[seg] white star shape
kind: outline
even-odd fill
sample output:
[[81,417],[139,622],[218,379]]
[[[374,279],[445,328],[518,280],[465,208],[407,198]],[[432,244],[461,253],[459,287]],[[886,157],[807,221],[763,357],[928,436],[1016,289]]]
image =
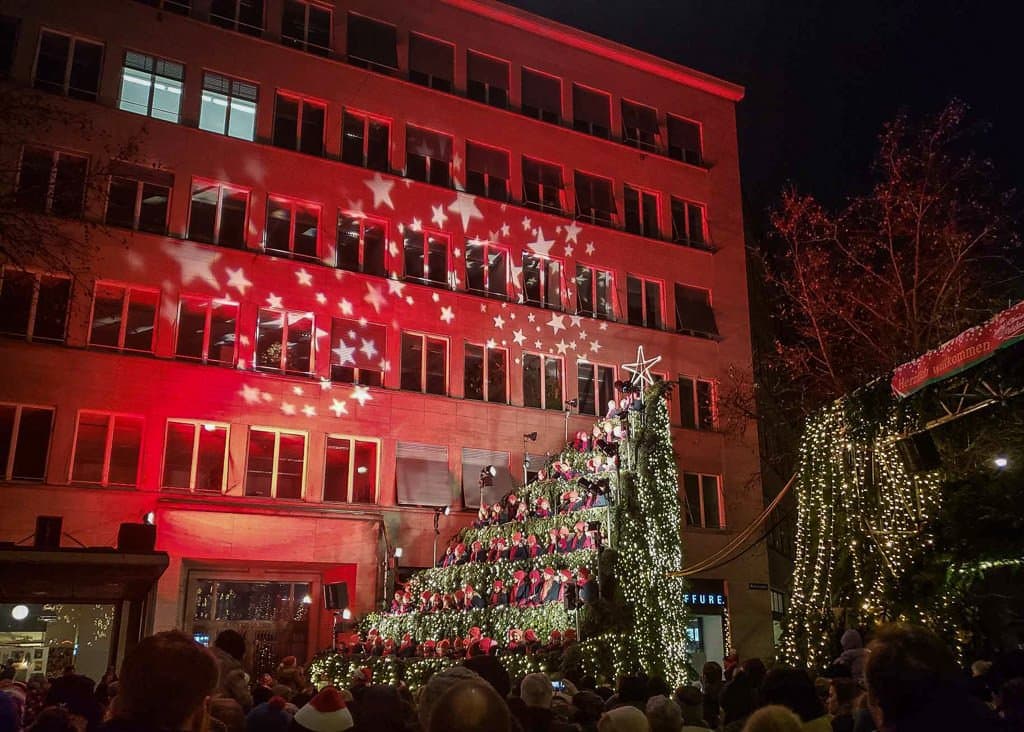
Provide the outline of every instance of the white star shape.
[[317,302],[321,305],[325,305],[327,302],[327,298],[325,294],[321,292],[317,292],[315,296]]
[[340,401],[334,397],[329,410],[335,413],[336,417],[340,418],[344,414],[348,414],[347,406],[345,401]]
[[552,247],[555,242],[554,240],[545,240],[543,237],[543,233],[542,228],[538,227],[537,230],[536,239],[528,244],[528,247],[537,254],[543,256],[548,256]]
[[312,275],[304,268],[302,268],[295,273],[299,284],[307,287],[312,285]]
[[449,205],[447,210],[460,216],[464,232],[467,231],[469,222],[474,219],[483,219],[483,215],[475,204],[476,197],[465,193],[458,193],[454,202]]
[[503,223],[501,227],[501,234],[504,238],[510,236],[510,227],[508,223]]
[[441,309],[440,319],[446,323],[450,325],[454,318],[452,307],[448,306],[442,306]]
[[396,241],[393,240],[388,243],[388,251],[390,256],[395,257],[398,255],[399,251],[398,245]]
[[399,280],[393,279],[388,279],[388,291],[389,295],[395,295],[402,296],[404,291],[405,283]]
[[280,409],[283,414],[290,416],[294,416],[296,413],[296,406],[290,403],[286,402],[282,402]]
[[278,309],[282,308],[282,297],[270,293],[266,299],[266,302],[269,308]]
[[593,255],[595,250],[595,246],[593,242],[588,242],[585,248],[586,252],[588,256]]
[[539,340],[535,340],[534,342],[534,346],[537,350],[542,348],[542,342]]
[[564,340],[560,340],[556,345],[557,350],[559,355],[564,355],[569,345],[565,343]]
[[211,269],[213,264],[221,258],[221,253],[212,250],[204,246],[186,240],[179,242],[169,242],[164,245],[164,250],[169,256],[177,261],[181,269],[181,284],[186,285],[197,279],[203,281],[213,288],[219,288],[219,284]]
[[566,244],[564,248],[564,252],[566,257],[570,257],[573,255],[574,249],[571,244]]
[[516,345],[522,346],[525,340],[525,337],[521,329],[513,332],[513,340]]
[[578,235],[582,230],[582,227],[579,226],[576,221],[573,221],[565,227],[565,234],[566,242],[570,242],[570,241],[578,243],[577,239]]
[[379,172],[374,175],[372,179],[363,182],[372,191],[374,201],[373,205],[375,209],[385,204],[390,209],[394,210],[394,205],[391,199],[391,191],[395,184],[395,180],[384,179]]
[[348,299],[343,298],[338,304],[343,314],[347,316],[351,316],[353,312],[353,307],[351,303]]
[[302,409],[304,416],[311,418],[316,417],[316,412],[315,408],[311,405],[305,405]]
[[377,350],[374,341],[371,339],[361,339],[362,344],[359,350],[365,355],[368,360],[373,359],[377,354]]
[[564,318],[565,320],[565,315],[552,315],[547,325],[552,328],[553,334],[557,334],[559,330],[565,329]]
[[359,402],[360,406],[365,406],[365,402],[372,400],[372,396],[369,391],[369,387],[361,385],[354,385],[353,389],[352,398]]
[[372,285],[374,284],[367,283],[367,293],[364,297],[364,301],[371,305],[379,315],[381,311],[381,307],[387,302],[379,287]]
[[522,219],[522,226],[524,231],[532,229],[532,220],[527,216]]
[[303,395],[304,392],[302,387],[300,386],[293,386],[292,389],[293,394],[299,396]]
[[236,289],[243,297],[246,293],[247,289],[254,284],[245,277],[244,270],[241,268],[234,269],[227,266],[226,271],[228,275],[228,280],[226,286]]
[[568,346],[574,351],[578,350],[577,349],[577,341],[571,341]]
[[533,323],[535,322],[536,317],[534,313],[531,312],[527,314],[528,322]]
[[578,334],[578,338],[581,340],[586,340],[588,336],[587,332],[584,330],[580,330]]
[[493,318],[494,326],[498,329],[502,329],[505,323],[504,319],[503,319],[500,314]]
[[462,163],[462,158],[457,152],[453,157],[452,162],[455,170],[460,170]]
[[582,316],[572,315],[570,318],[570,323],[571,327],[581,328],[581,324]]
[[440,229],[443,229],[448,217],[444,212],[443,204],[439,205],[432,205],[431,208],[433,213],[431,221],[434,225]]
[[241,390],[239,393],[247,404],[251,405],[260,403],[260,390],[256,387],[252,387],[247,385],[243,385]]
[[343,366],[349,363],[356,364],[353,355],[356,350],[354,347],[350,347],[345,344],[345,342],[339,339],[338,345],[331,351],[336,355],[338,364]]
[[650,369],[658,363],[662,357],[658,356],[651,358],[645,358],[643,345],[639,345],[637,351],[636,361],[622,365],[623,370],[631,374],[631,383],[646,386],[654,385],[654,376],[650,373]]
[[599,330],[604,331],[606,331],[608,327],[608,323],[606,322],[601,322],[599,326]]
[[414,216],[412,223],[409,225],[409,229],[414,232],[422,232],[422,221]]
[[485,345],[487,349],[493,349],[497,347],[497,342],[493,339],[488,339],[488,340]]
[[589,347],[591,352],[595,353],[599,353],[602,348],[601,344],[597,339],[591,342]]

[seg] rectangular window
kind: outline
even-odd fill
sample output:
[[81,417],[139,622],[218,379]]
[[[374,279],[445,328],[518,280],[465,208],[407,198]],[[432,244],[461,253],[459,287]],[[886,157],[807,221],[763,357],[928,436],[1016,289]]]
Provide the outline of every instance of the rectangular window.
[[503,201],[509,200],[509,155],[507,151],[466,141],[466,190],[473,194]]
[[507,300],[508,294],[509,275],[507,251],[490,243],[474,239],[466,243],[466,278],[467,290],[475,294]]
[[200,129],[249,141],[254,140],[258,90],[258,86],[249,82],[233,79],[217,73],[204,72],[199,125]]
[[15,198],[18,205],[38,213],[51,213],[58,216],[77,217],[82,216],[87,182],[88,159],[83,156],[45,148],[24,147]]
[[559,411],[563,410],[564,402],[562,386],[562,360],[557,358],[528,353],[524,353],[522,357],[523,371],[523,392],[524,406]]
[[103,45],[43,29],[40,36],[34,79],[34,88],[89,101],[97,101],[102,67]]
[[708,240],[706,228],[706,221],[705,208],[700,204],[687,201],[673,197],[671,201],[671,210],[673,230],[673,241],[699,247],[706,248]]
[[191,8],[191,0],[136,0],[145,5],[170,12],[179,15],[188,16]]
[[343,121],[342,161],[351,164],[375,170],[386,171],[390,170],[390,125],[388,121],[368,116],[361,113],[345,110]]
[[508,373],[508,353],[506,349],[470,344],[466,343],[465,347],[464,366],[464,398],[499,403],[508,403],[507,377]]
[[718,529],[724,527],[724,503],[722,499],[720,481],[719,476],[690,473],[683,473],[683,479],[686,502],[687,524],[692,527]]
[[248,191],[223,184],[195,179],[192,185],[191,202],[188,229],[188,238],[193,240],[207,242],[238,249],[245,248],[246,221],[249,196]]
[[313,372],[313,315],[309,313],[273,310],[260,308],[257,329],[256,356],[255,366],[260,369],[277,371],[289,374],[305,375]]
[[54,408],[7,404],[0,404],[0,479],[9,480],[44,481],[47,461],[54,416]]
[[81,411],[78,416],[71,477],[72,482],[89,483],[104,485],[124,485],[133,486],[137,484],[140,460],[143,420],[141,416],[114,414],[103,412]]
[[667,118],[668,153],[669,157],[695,165],[702,165],[701,129],[699,124],[670,114]]
[[610,320],[614,320],[615,316],[614,300],[615,296],[613,276],[612,272],[577,264],[576,269],[577,313],[585,316]]
[[152,352],[159,295],[158,291],[101,282],[96,282],[94,290],[94,298],[89,345],[107,347],[131,351]]
[[326,451],[323,501],[372,504],[376,503],[378,483],[379,463],[379,443],[375,440],[364,439],[353,437],[328,435],[326,439]]
[[624,221],[626,231],[643,236],[657,239],[660,235],[658,219],[658,194],[642,190],[626,185],[624,189]]
[[612,180],[586,174],[576,171],[575,176],[576,200],[576,217],[590,223],[605,226],[611,226],[616,212]]
[[9,76],[12,70],[20,27],[20,20],[12,17],[0,15],[0,77]]
[[472,51],[467,51],[467,96],[471,99],[496,107],[504,109],[508,107],[509,71],[509,62]]
[[105,221],[107,225],[133,229],[161,235],[166,234],[169,208],[169,200],[172,183],[120,175],[112,175],[110,181],[108,191]]
[[561,293],[561,261],[549,259],[524,252],[522,261],[523,293],[525,303],[543,308],[558,310],[562,310]]
[[680,423],[683,428],[706,430],[713,430],[715,426],[715,389],[713,381],[683,376],[679,376],[680,413]]
[[347,60],[351,64],[382,73],[394,73],[398,70],[397,51],[397,29],[392,25],[370,19],[350,12],[347,17]]
[[304,466],[306,454],[306,433],[254,427],[250,428],[245,481],[245,496],[299,499],[303,498],[304,478]]
[[278,93],[276,98],[273,143],[276,146],[322,157],[324,153],[324,137],[326,110],[325,104]]
[[711,304],[711,294],[709,290],[676,283],[675,290],[676,328],[678,332],[707,337],[718,335],[717,326]]
[[559,78],[523,67],[521,76],[522,96],[522,113],[549,123],[560,124],[562,119],[561,88],[561,82]]
[[362,216],[353,216],[342,213],[339,217],[337,239],[337,266],[341,269],[384,277],[388,274],[386,265],[387,247],[387,222]]
[[574,84],[573,93],[574,129],[596,137],[608,138],[610,133],[610,96],[606,93]]
[[265,237],[265,249],[276,254],[289,254],[305,258],[314,259],[318,257],[320,206],[272,195],[268,197]]
[[415,33],[410,33],[409,42],[409,80],[415,83],[445,92],[451,92],[454,78],[454,45]]
[[71,291],[71,280],[67,277],[24,271],[12,268],[4,268],[0,282],[0,333],[41,341],[65,342]]
[[406,176],[414,179],[445,187],[451,187],[451,164],[452,138],[447,135],[409,125],[406,126]]
[[622,137],[623,143],[649,151],[658,151],[659,130],[657,110],[648,106],[622,99],[621,105],[622,121]]
[[332,321],[331,364],[331,379],[338,382],[353,383],[379,387],[383,385],[383,376],[387,349],[386,344],[386,328],[382,325],[368,323],[365,319],[355,320],[336,318]]
[[609,401],[614,401],[615,397],[614,383],[616,373],[614,367],[593,364],[585,361],[579,361],[577,365],[578,375],[578,407],[581,414],[600,416],[606,414]]
[[523,157],[522,162],[523,186],[524,184],[523,201],[524,205],[540,210],[561,214],[564,209],[563,195],[564,185],[561,166]]
[[398,441],[396,451],[396,492],[399,505],[448,506],[451,501],[451,488],[453,479],[448,469],[448,448],[443,446]]
[[627,315],[629,324],[656,329],[663,328],[662,307],[662,287],[660,282],[627,275]]
[[210,22],[215,25],[255,36],[261,36],[263,29],[263,0],[211,0],[210,9]]
[[170,419],[167,426],[162,483],[162,487],[193,491],[223,493],[227,484],[229,429],[227,424]]
[[404,234],[404,273],[405,279],[440,287],[448,287],[449,253],[448,240],[446,236],[427,231],[416,232],[407,227]]
[[440,395],[447,395],[447,340],[420,334],[402,333],[401,365],[401,389]]
[[127,51],[124,59],[119,107],[122,111],[127,111],[174,123],[179,122],[179,118],[184,76],[184,66],[178,63],[131,51]]
[[183,296],[180,301],[177,325],[177,334],[175,355],[179,358],[190,359],[216,365],[233,366],[235,362],[237,335],[238,313],[239,307],[237,303],[206,298]]
[[317,55],[326,56],[330,54],[332,17],[330,8],[298,0],[285,0],[282,15],[281,41],[283,45],[303,50]]

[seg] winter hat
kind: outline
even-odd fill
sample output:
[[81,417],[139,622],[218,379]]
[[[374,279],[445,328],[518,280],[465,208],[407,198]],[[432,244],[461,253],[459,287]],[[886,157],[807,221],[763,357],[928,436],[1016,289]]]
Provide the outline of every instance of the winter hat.
[[569,528],[565,526],[562,526],[559,530],[558,532],[560,536],[568,536],[570,532]]
[[536,569],[532,569],[529,574],[531,581],[536,581],[540,579],[541,573]]
[[578,532],[583,532],[586,528],[586,524],[582,521],[578,521],[574,526],[574,530]]
[[499,579],[495,579],[497,580],[494,580],[493,587],[495,590],[499,590],[503,589],[504,585],[503,586],[503,581]]
[[296,713],[293,719],[295,726],[310,732],[343,732],[354,726],[353,719],[341,696],[336,688],[329,686],[320,692]]
[[549,637],[550,641],[561,641],[562,635],[559,630],[555,629],[550,632]]
[[524,634],[524,639],[528,642],[532,642],[537,640],[537,635],[535,629],[527,629]]
[[556,573],[555,569],[551,567],[545,567],[544,572],[545,579],[549,579],[554,577]]
[[589,581],[590,577],[590,573],[588,568],[582,566],[577,569],[579,579],[585,581]]
[[562,581],[567,581],[571,580],[572,576],[571,570],[567,569],[562,569],[558,571]]
[[523,581],[526,577],[526,571],[521,569],[514,572],[513,576],[516,581]]
[[513,541],[520,542],[523,538],[522,532],[518,532],[518,531],[513,533],[512,537]]
[[285,709],[287,702],[282,696],[274,696],[267,702],[259,704],[252,709],[246,717],[245,724],[246,732],[286,732],[291,725],[292,717]]

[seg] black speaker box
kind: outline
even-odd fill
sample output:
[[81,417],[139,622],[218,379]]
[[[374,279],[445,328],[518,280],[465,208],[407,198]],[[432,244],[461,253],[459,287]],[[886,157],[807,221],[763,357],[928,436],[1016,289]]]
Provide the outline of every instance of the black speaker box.
[[37,516],[34,540],[34,547],[42,549],[60,549],[62,531],[62,517],[58,516]]
[[349,606],[348,590],[346,582],[338,582],[336,583],[329,583],[324,585],[324,596],[325,608],[329,610],[343,610]]
[[897,445],[905,468],[911,475],[938,469],[943,465],[936,445],[929,432],[923,431],[898,440]]
[[122,523],[119,529],[117,543],[117,550],[122,552],[135,553],[147,553],[155,551],[156,529],[155,525],[140,523]]

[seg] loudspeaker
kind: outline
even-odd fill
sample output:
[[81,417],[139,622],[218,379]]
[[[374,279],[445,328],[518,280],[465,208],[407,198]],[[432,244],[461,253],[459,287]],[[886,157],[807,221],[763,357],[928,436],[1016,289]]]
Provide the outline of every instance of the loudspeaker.
[[37,516],[35,533],[34,538],[34,547],[40,549],[59,549],[60,547],[62,532],[62,516]]
[[933,439],[928,431],[923,431],[898,440],[897,445],[905,468],[911,475],[938,469],[943,465],[937,448]]
[[324,584],[324,596],[325,608],[329,610],[343,610],[349,606],[347,583],[343,582]]
[[135,553],[148,553],[154,551],[156,539],[156,526],[140,523],[122,523],[119,529],[117,543],[117,550],[122,552]]

